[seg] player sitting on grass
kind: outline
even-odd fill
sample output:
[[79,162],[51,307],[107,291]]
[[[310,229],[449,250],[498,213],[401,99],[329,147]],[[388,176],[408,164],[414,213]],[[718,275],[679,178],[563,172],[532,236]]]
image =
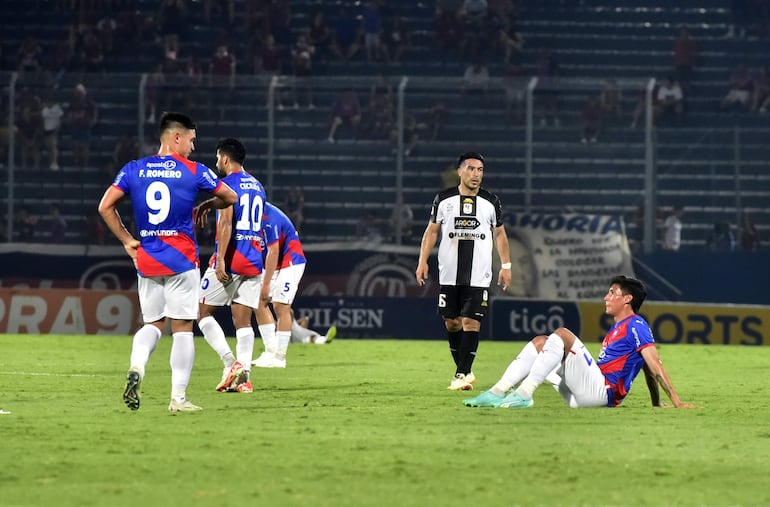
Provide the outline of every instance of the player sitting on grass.
[[[562,378],[557,387],[559,392],[571,408],[586,407],[615,407],[623,401],[640,370],[644,370],[653,406],[666,406],[660,401],[659,385],[676,408],[692,408],[696,406],[681,401],[659,357],[650,328],[645,319],[636,314],[648,293],[641,281],[625,276],[615,276],[604,299],[606,313],[614,318],[615,323],[604,338],[598,360],[594,360],[579,338],[566,328],[559,328],[548,336],[542,335],[533,338],[510,365],[496,384],[478,396],[462,401],[466,406],[477,407],[526,408],[533,405],[533,393],[539,385],[556,374]],[[518,383],[518,388],[505,395]]]

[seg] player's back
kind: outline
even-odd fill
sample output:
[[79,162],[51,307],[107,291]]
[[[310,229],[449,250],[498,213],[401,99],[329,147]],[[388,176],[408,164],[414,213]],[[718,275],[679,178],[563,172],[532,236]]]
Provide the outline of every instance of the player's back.
[[300,264],[306,262],[304,252],[296,229],[287,215],[277,207],[268,202],[265,205],[265,215],[264,219],[265,235],[266,241],[268,245],[275,241],[279,241],[279,261],[278,268],[286,267],[291,264]]
[[121,169],[115,179],[114,185],[131,197],[136,227],[141,243],[137,260],[139,273],[143,276],[161,276],[184,272],[198,267],[198,247],[195,241],[192,211],[199,191],[213,192],[220,183],[215,175],[205,166],[178,155],[156,155],[130,162]]
[[[233,230],[226,257],[229,268],[232,273],[250,276],[261,274],[263,267],[263,261],[261,245],[261,236],[266,196],[263,185],[252,175],[244,170],[229,174],[222,181],[235,191],[238,200],[233,207]],[[221,248],[218,243],[216,249]]]

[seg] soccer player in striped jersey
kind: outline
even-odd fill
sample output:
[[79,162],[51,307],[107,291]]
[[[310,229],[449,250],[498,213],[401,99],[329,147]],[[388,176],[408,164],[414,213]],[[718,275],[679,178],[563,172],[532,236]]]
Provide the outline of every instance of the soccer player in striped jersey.
[[492,281],[492,247],[496,246],[502,265],[496,279],[505,291],[511,283],[511,268],[508,238],[502,220],[502,207],[498,197],[481,187],[484,170],[484,157],[478,152],[466,152],[458,158],[459,185],[439,192],[434,199],[428,224],[422,238],[419,258],[415,276],[420,287],[425,284],[429,275],[428,259],[433,248],[440,237],[438,255],[440,292],[438,299],[438,312],[443,317],[447,331],[450,351],[456,366],[455,375],[447,389],[453,390],[471,390],[475,381],[472,368],[478,347],[481,322],[488,310],[489,288]]
[[[260,297],[260,306],[256,315],[259,329],[265,350],[252,364],[259,367],[286,368],[286,355],[291,336],[292,326],[292,305],[306,266],[306,259],[296,230],[290,219],[278,207],[266,202],[264,222],[264,281]],[[277,323],[271,310],[270,304],[277,317]]]
[[[193,322],[198,316],[198,296],[200,280],[198,245],[194,236],[193,207],[199,191],[214,193],[219,208],[236,203],[236,194],[205,165],[187,159],[194,149],[196,125],[188,115],[170,112],[163,115],[159,123],[160,147],[158,154],[128,163],[119,171],[113,183],[104,193],[98,209],[107,226],[122,244],[133,261],[138,273],[137,287],[144,326],[134,335],[130,363],[123,398],[129,409],[138,410],[140,403],[140,393],[146,365],[166,326],[166,319],[170,319],[173,342],[171,350],[171,400],[168,409],[173,412],[184,412],[201,410],[186,398],[186,390],[192,369],[194,356]],[[141,239],[137,241],[125,227],[117,210],[118,202],[130,195],[137,230]]]
[[[571,408],[586,407],[615,407],[622,403],[640,371],[644,371],[653,406],[666,406],[661,402],[659,388],[663,389],[675,408],[692,408],[696,406],[680,399],[658,354],[650,327],[643,317],[636,315],[647,294],[643,283],[633,278],[620,275],[613,278],[604,300],[606,313],[613,317],[614,323],[603,340],[598,360],[594,360],[580,339],[567,328],[557,328],[550,336],[540,335],[532,339],[510,365],[496,384],[476,397],[462,401],[466,406],[483,407],[524,408],[533,406],[533,394],[536,388],[546,380],[555,385],[560,394]],[[518,384],[518,388],[507,393]]]
[[[255,335],[251,322],[251,314],[258,308],[262,281],[263,262],[261,245],[262,221],[266,197],[263,185],[242,167],[246,152],[242,143],[236,139],[228,138],[219,141],[216,148],[217,161],[216,167],[224,176],[222,180],[237,193],[237,202],[234,206],[218,210],[215,248],[201,282],[201,292],[198,324],[206,340],[223,361],[224,367],[222,378],[215,390],[220,391],[252,392],[249,374],[252,359]],[[236,357],[232,352],[221,327],[214,317],[216,310],[225,305],[230,305],[236,336]],[[201,225],[205,225],[205,218],[214,199],[202,202],[195,211]]]

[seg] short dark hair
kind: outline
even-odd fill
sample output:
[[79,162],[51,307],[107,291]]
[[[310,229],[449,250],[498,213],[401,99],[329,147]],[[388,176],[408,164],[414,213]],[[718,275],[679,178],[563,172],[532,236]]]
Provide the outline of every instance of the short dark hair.
[[219,141],[216,147],[216,151],[226,155],[234,161],[242,165],[245,159],[246,153],[244,145],[239,140],[232,138],[224,138]]
[[159,131],[161,134],[170,129],[175,128],[183,128],[189,130],[194,130],[197,128],[196,124],[191,117],[182,113],[172,112],[164,112],[161,117],[159,125]]
[[458,157],[457,167],[459,168],[465,160],[471,159],[475,159],[480,160],[484,165],[484,159],[483,155],[478,152],[465,152]]
[[635,313],[639,310],[647,295],[647,291],[645,285],[640,280],[630,277],[622,275],[619,275],[612,278],[611,285],[617,284],[623,293],[632,295],[631,307]]

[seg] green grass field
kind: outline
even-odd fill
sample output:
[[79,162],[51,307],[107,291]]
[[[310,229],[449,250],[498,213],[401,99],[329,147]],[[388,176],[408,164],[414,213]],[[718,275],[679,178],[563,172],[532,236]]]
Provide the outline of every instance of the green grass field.
[[[171,339],[165,335],[148,365],[140,411],[130,412],[120,398],[131,345],[130,337],[0,335],[0,407],[13,413],[0,416],[0,496],[1,506],[211,506],[238,505],[291,506],[430,506],[643,505],[647,506],[770,505],[770,404],[767,387],[770,347],[661,346],[660,353],[682,398],[702,406],[697,410],[652,409],[643,378],[639,378],[626,402],[618,409],[568,409],[553,390],[545,386],[536,391],[534,408],[522,410],[464,408],[460,400],[470,395],[445,390],[454,369],[444,341],[373,341],[340,339],[327,346],[291,345],[287,370],[254,370],[254,394],[224,394],[213,391],[221,373],[221,362],[202,339],[196,339],[197,357],[188,396],[205,410],[200,413],[172,415],[167,412],[170,376],[168,360]],[[479,380],[475,393],[495,383],[522,343],[482,342],[474,370]]]

